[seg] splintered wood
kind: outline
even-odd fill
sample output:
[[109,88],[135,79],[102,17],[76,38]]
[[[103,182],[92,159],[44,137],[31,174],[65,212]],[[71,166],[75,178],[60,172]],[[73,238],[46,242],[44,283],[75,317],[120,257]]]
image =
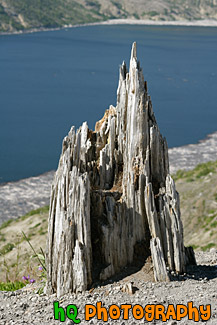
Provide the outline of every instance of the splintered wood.
[[151,253],[156,281],[169,281],[168,269],[180,273],[184,272],[186,265],[185,250],[183,242],[183,229],[180,217],[179,197],[172,179],[169,174],[168,152],[166,140],[160,134],[153,111],[151,101],[139,62],[137,61],[136,44],[134,43],[132,49],[129,73],[124,62],[120,69],[120,76],[117,94],[117,106],[109,108],[102,119],[96,123],[95,131],[89,130],[86,121],[76,132],[73,126],[63,141],[63,148],[58,167],[52,187],[50,206],[47,253],[47,293],[57,292],[57,297],[69,292],[81,292],[87,289],[94,282],[107,279],[117,273],[125,266],[133,263],[138,256],[138,247],[144,247],[139,252],[144,261]]

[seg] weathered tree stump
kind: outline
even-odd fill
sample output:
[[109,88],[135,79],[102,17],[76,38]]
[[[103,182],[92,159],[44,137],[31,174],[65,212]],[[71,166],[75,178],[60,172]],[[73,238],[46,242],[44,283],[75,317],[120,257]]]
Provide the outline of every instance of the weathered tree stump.
[[89,130],[86,121],[76,132],[73,126],[63,142],[62,152],[53,184],[50,205],[47,251],[47,293],[57,292],[58,297],[68,292],[77,292],[85,290],[96,280],[105,280],[117,273],[126,265],[133,263],[138,245],[143,247],[144,259],[152,254],[155,280],[169,280],[168,272],[166,267],[178,273],[184,272],[186,265],[185,250],[183,242],[183,229],[180,217],[179,197],[172,179],[169,174],[168,152],[166,140],[160,134],[152,108],[151,101],[139,62],[137,61],[136,44],[134,43],[132,49],[129,73],[124,62],[120,69],[120,78],[117,93],[117,107],[110,106],[101,120],[96,123],[95,131]]

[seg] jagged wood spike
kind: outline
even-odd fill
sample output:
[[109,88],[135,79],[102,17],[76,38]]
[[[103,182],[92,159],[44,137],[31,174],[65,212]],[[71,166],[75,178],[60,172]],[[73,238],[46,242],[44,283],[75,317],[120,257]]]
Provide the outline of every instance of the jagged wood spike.
[[154,270],[154,277],[156,282],[159,281],[167,282],[171,280],[170,279],[167,271],[164,257],[162,249],[160,239],[157,237],[152,238],[150,243],[152,258]]
[[117,94],[117,107],[110,106],[101,120],[96,123],[95,131],[89,130],[86,121],[76,132],[73,127],[63,142],[63,147],[58,168],[53,182],[50,205],[47,250],[47,293],[57,292],[58,297],[68,292],[77,292],[86,290],[94,281],[105,280],[118,272],[125,266],[134,262],[137,252],[137,246],[143,247],[141,254],[144,261],[148,256],[152,255],[156,280],[169,280],[166,266],[178,273],[184,272],[186,266],[185,253],[183,241],[183,229],[180,217],[179,198],[173,181],[169,174],[168,150],[166,141],[160,134],[153,111],[150,97],[147,92],[147,85],[144,81],[142,70],[137,61],[136,42],[132,47],[129,73],[124,62],[120,68],[120,76]]

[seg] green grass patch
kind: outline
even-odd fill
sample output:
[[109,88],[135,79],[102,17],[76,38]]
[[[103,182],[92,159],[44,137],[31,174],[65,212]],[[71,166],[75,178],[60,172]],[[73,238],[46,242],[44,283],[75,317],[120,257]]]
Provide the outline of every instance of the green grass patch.
[[[178,170],[174,176],[173,174],[173,179],[176,181],[180,179],[186,179],[187,182],[191,182],[206,176],[211,173],[216,173],[217,171],[217,161],[209,161],[211,162],[203,163],[198,165],[192,170],[187,171],[183,170]],[[217,192],[215,198],[217,201]]]
[[186,176],[186,171],[182,170],[178,170],[174,176],[173,174],[173,178],[175,178],[177,180],[183,178],[187,177]]
[[30,228],[30,229],[34,229],[41,225],[41,221],[40,223],[38,223],[35,225],[31,227]]
[[208,251],[207,250],[211,249],[211,248],[216,246],[214,243],[210,243],[205,246],[203,246],[200,248],[204,251]]
[[214,222],[210,224],[211,229],[212,228],[216,228],[217,226],[217,221],[214,221]]
[[37,209],[33,210],[32,210],[26,214],[22,217],[20,218],[23,218],[31,216],[38,214],[43,214],[49,212],[49,206],[45,206]]
[[24,220],[31,216],[38,214],[44,214],[49,212],[49,206],[46,206],[33,210],[30,211],[26,214],[17,218],[15,221],[18,222],[21,220],[23,221]]
[[0,255],[4,255],[11,251],[12,251],[12,250],[15,246],[15,245],[11,243],[6,243],[8,244],[4,245],[0,251]]
[[212,220],[216,217],[214,216],[204,216],[204,221],[206,225],[211,224],[209,223],[213,221]]
[[200,246],[196,245],[191,245],[194,250],[198,248]]
[[[9,226],[13,221],[15,222],[19,222],[21,219],[22,221],[24,220],[31,216],[38,214],[44,214],[49,212],[49,206],[45,206],[34,210],[32,210],[23,216],[18,217],[17,219],[10,219],[4,222],[0,225],[0,230],[1,230]],[[39,226],[41,224],[38,224],[31,228],[35,228]],[[0,242],[1,240],[1,233],[0,235]],[[43,219],[43,221],[45,220],[46,222],[46,219]]]
[[6,240],[5,235],[1,233],[0,234],[0,242],[5,242]]
[[13,220],[14,222],[14,219],[10,219],[2,223],[1,227],[0,225],[0,230],[4,229],[5,228],[10,225]]
[[41,227],[38,232],[39,235],[43,235],[47,233],[47,229],[45,230]]
[[18,290],[24,287],[25,285],[24,283],[19,281],[14,281],[16,282],[0,282],[0,291],[13,291]]

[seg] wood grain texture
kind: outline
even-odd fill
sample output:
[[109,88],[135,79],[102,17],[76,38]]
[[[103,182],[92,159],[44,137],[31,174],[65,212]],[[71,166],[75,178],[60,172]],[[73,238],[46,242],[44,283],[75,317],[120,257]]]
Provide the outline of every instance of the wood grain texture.
[[[105,280],[117,273],[128,264],[134,263],[139,254],[144,260],[151,255],[154,262],[155,275],[156,280],[169,280],[166,267],[178,273],[185,272],[185,254],[183,242],[183,229],[180,216],[179,199],[174,183],[169,174],[168,152],[166,140],[161,135],[155,119],[150,98],[136,54],[136,44],[134,43],[132,49],[129,72],[124,62],[120,69],[120,78],[117,93],[117,107],[110,106],[101,120],[96,123],[95,131],[89,130],[86,121],[76,133],[73,127],[63,141],[63,147],[57,172],[53,183],[50,207],[47,252],[47,293],[57,292],[58,297],[68,292],[77,292],[85,290],[94,282],[100,280]],[[138,245],[144,249],[138,253]],[[152,244],[150,249],[150,239]]]

